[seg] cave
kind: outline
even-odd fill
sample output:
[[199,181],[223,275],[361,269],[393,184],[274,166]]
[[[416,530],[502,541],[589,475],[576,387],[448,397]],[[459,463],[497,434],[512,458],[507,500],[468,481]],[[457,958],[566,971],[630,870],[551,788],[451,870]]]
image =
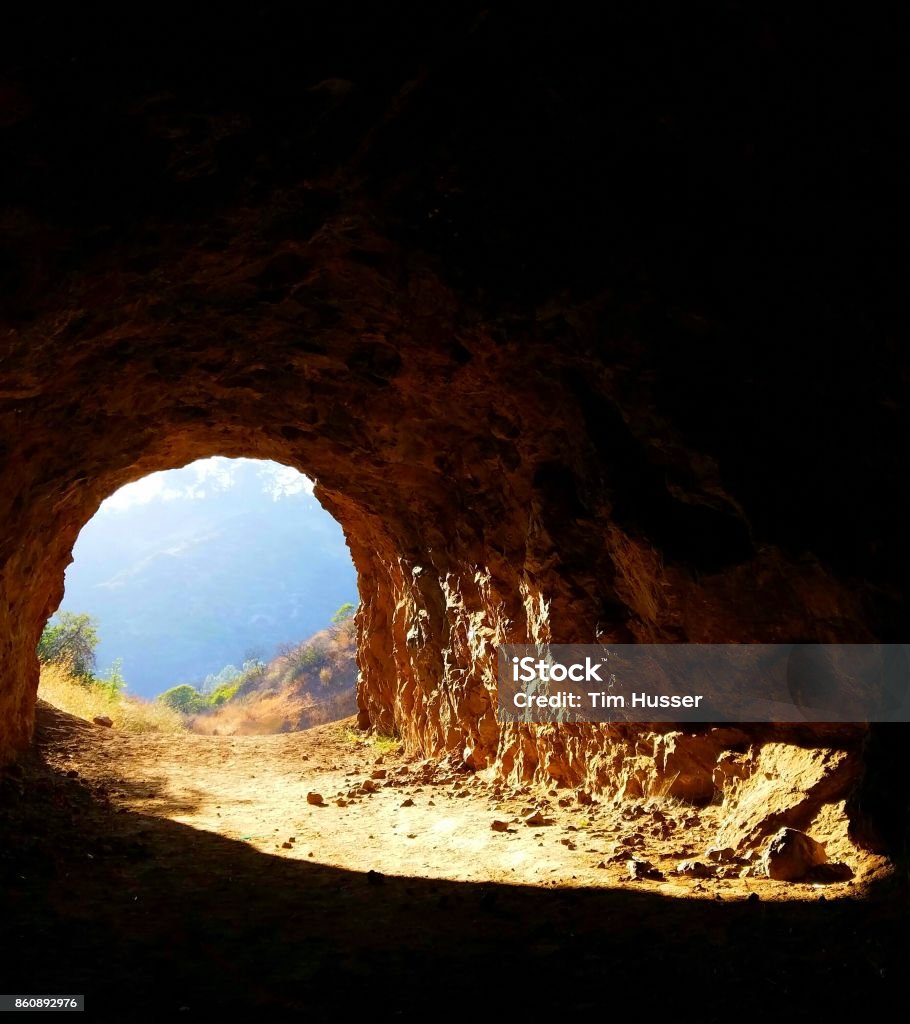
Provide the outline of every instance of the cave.
[[[888,207],[898,190],[900,36],[883,23],[832,22],[821,36],[808,12],[770,13],[711,3],[693,12],[510,13],[477,5],[391,5],[356,15],[343,4],[300,12],[268,3],[232,22],[185,10],[177,24],[150,8],[141,22],[125,9],[97,23],[76,13],[22,15],[3,41],[0,306],[0,759],[10,763],[28,746],[34,727],[38,636],[57,604],[76,535],[106,497],[130,480],[211,455],[279,461],[314,478],[317,498],[342,526],[359,576],[359,727],[399,737],[407,751],[526,784],[636,797],[650,784],[707,804],[742,757],[770,778],[769,818],[789,822],[785,795],[807,766],[819,766],[792,821],[801,828],[834,806],[853,843],[900,860],[907,830],[905,725],[684,727],[500,726],[495,711],[495,648],[502,643],[902,643],[908,590],[907,364],[900,323],[903,263]],[[725,840],[742,849],[768,836],[765,824],[731,821]]]

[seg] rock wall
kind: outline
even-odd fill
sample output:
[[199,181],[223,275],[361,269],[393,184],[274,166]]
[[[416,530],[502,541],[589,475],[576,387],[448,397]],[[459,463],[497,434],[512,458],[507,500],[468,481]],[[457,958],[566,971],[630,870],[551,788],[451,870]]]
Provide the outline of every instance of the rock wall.
[[[844,69],[843,53],[857,46],[854,25],[818,38],[811,23],[775,27],[725,9],[684,25],[621,12],[596,25],[564,12],[555,21],[524,13],[520,33],[507,14],[454,6],[422,13],[394,7],[355,20],[343,5],[311,13],[305,34],[291,32],[284,9],[264,5],[257,21],[216,25],[188,13],[178,34],[153,10],[135,38],[124,24],[36,23],[7,46],[0,90],[2,271],[0,275],[0,759],[10,758],[29,740],[37,678],[34,644],[59,598],[76,533],[113,489],[146,473],[212,454],[278,459],[315,477],[318,496],[344,527],[360,577],[360,723],[401,735],[410,749],[494,767],[508,776],[639,795],[655,786],[707,800],[718,768],[757,742],[808,750],[846,749],[853,812],[871,843],[901,833],[901,728],[791,733],[497,727],[491,658],[498,642],[903,640],[907,593],[906,362],[896,342],[899,275],[888,235],[876,219],[870,167],[889,163],[890,92]],[[868,42],[880,69],[893,45],[885,31]],[[863,790],[861,749],[872,749],[876,766]],[[863,147],[844,150],[862,121]],[[831,99],[824,117],[811,105],[819,94]]]

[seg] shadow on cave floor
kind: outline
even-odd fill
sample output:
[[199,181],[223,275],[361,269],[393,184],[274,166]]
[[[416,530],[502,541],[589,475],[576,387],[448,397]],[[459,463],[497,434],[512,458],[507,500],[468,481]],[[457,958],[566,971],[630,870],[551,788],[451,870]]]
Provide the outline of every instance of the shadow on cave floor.
[[239,1018],[332,1020],[354,1013],[401,1020],[523,1012],[532,1020],[553,1012],[605,1011],[617,996],[634,999],[642,1012],[694,1013],[702,1021],[758,1016],[799,1005],[822,1006],[860,998],[867,1005],[903,994],[908,947],[906,904],[891,881],[864,899],[770,902],[670,899],[654,892],[584,888],[555,888],[373,875],[278,855],[158,816],[118,808],[94,794],[84,782],[50,766],[38,750],[3,781],[0,809],[1,992],[84,993],[92,1019],[158,1019],[215,1012]]

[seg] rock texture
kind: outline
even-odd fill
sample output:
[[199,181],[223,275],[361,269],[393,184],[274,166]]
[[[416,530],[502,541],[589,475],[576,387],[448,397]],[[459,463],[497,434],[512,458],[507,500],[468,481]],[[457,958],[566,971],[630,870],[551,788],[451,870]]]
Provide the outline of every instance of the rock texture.
[[[574,727],[499,728],[494,715],[493,648],[502,641],[903,641],[907,591],[906,362],[897,344],[899,262],[874,205],[888,194],[869,168],[890,167],[897,145],[888,32],[860,41],[853,23],[819,37],[810,21],[777,29],[744,12],[703,13],[705,24],[616,12],[607,25],[523,12],[520,33],[506,13],[475,8],[393,5],[356,18],[340,3],[295,27],[284,7],[263,5],[237,22],[184,13],[179,33],[152,7],[136,33],[122,19],[27,22],[3,39],[0,299],[0,759],[10,759],[31,734],[37,674],[34,644],[59,599],[75,536],[106,496],[127,481],[210,454],[278,459],[315,477],[318,497],[344,527],[360,579],[360,721],[428,755],[448,754],[508,776],[637,796],[652,788],[705,802],[745,755],[793,778],[833,762],[857,835],[870,844],[900,839],[906,768],[896,769],[904,728],[783,731]],[[790,821],[784,782],[773,798]],[[867,54],[877,76],[853,75]]]

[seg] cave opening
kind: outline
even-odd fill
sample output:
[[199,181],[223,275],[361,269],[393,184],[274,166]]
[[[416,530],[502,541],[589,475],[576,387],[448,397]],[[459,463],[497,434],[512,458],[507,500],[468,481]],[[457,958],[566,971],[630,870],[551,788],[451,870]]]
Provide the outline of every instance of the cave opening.
[[[123,487],[107,498],[80,532],[65,576],[64,599],[43,633],[38,652],[43,667],[38,695],[64,709],[86,708],[93,695],[107,718],[122,709],[131,728],[163,726],[161,703],[195,731],[257,733],[286,731],[355,712],[356,662],[354,615],[358,601],[356,576],[342,530],[313,496],[314,483],[291,467],[268,461],[211,457],[174,470],[156,472]],[[65,664],[74,670],[69,679],[51,667]]]

